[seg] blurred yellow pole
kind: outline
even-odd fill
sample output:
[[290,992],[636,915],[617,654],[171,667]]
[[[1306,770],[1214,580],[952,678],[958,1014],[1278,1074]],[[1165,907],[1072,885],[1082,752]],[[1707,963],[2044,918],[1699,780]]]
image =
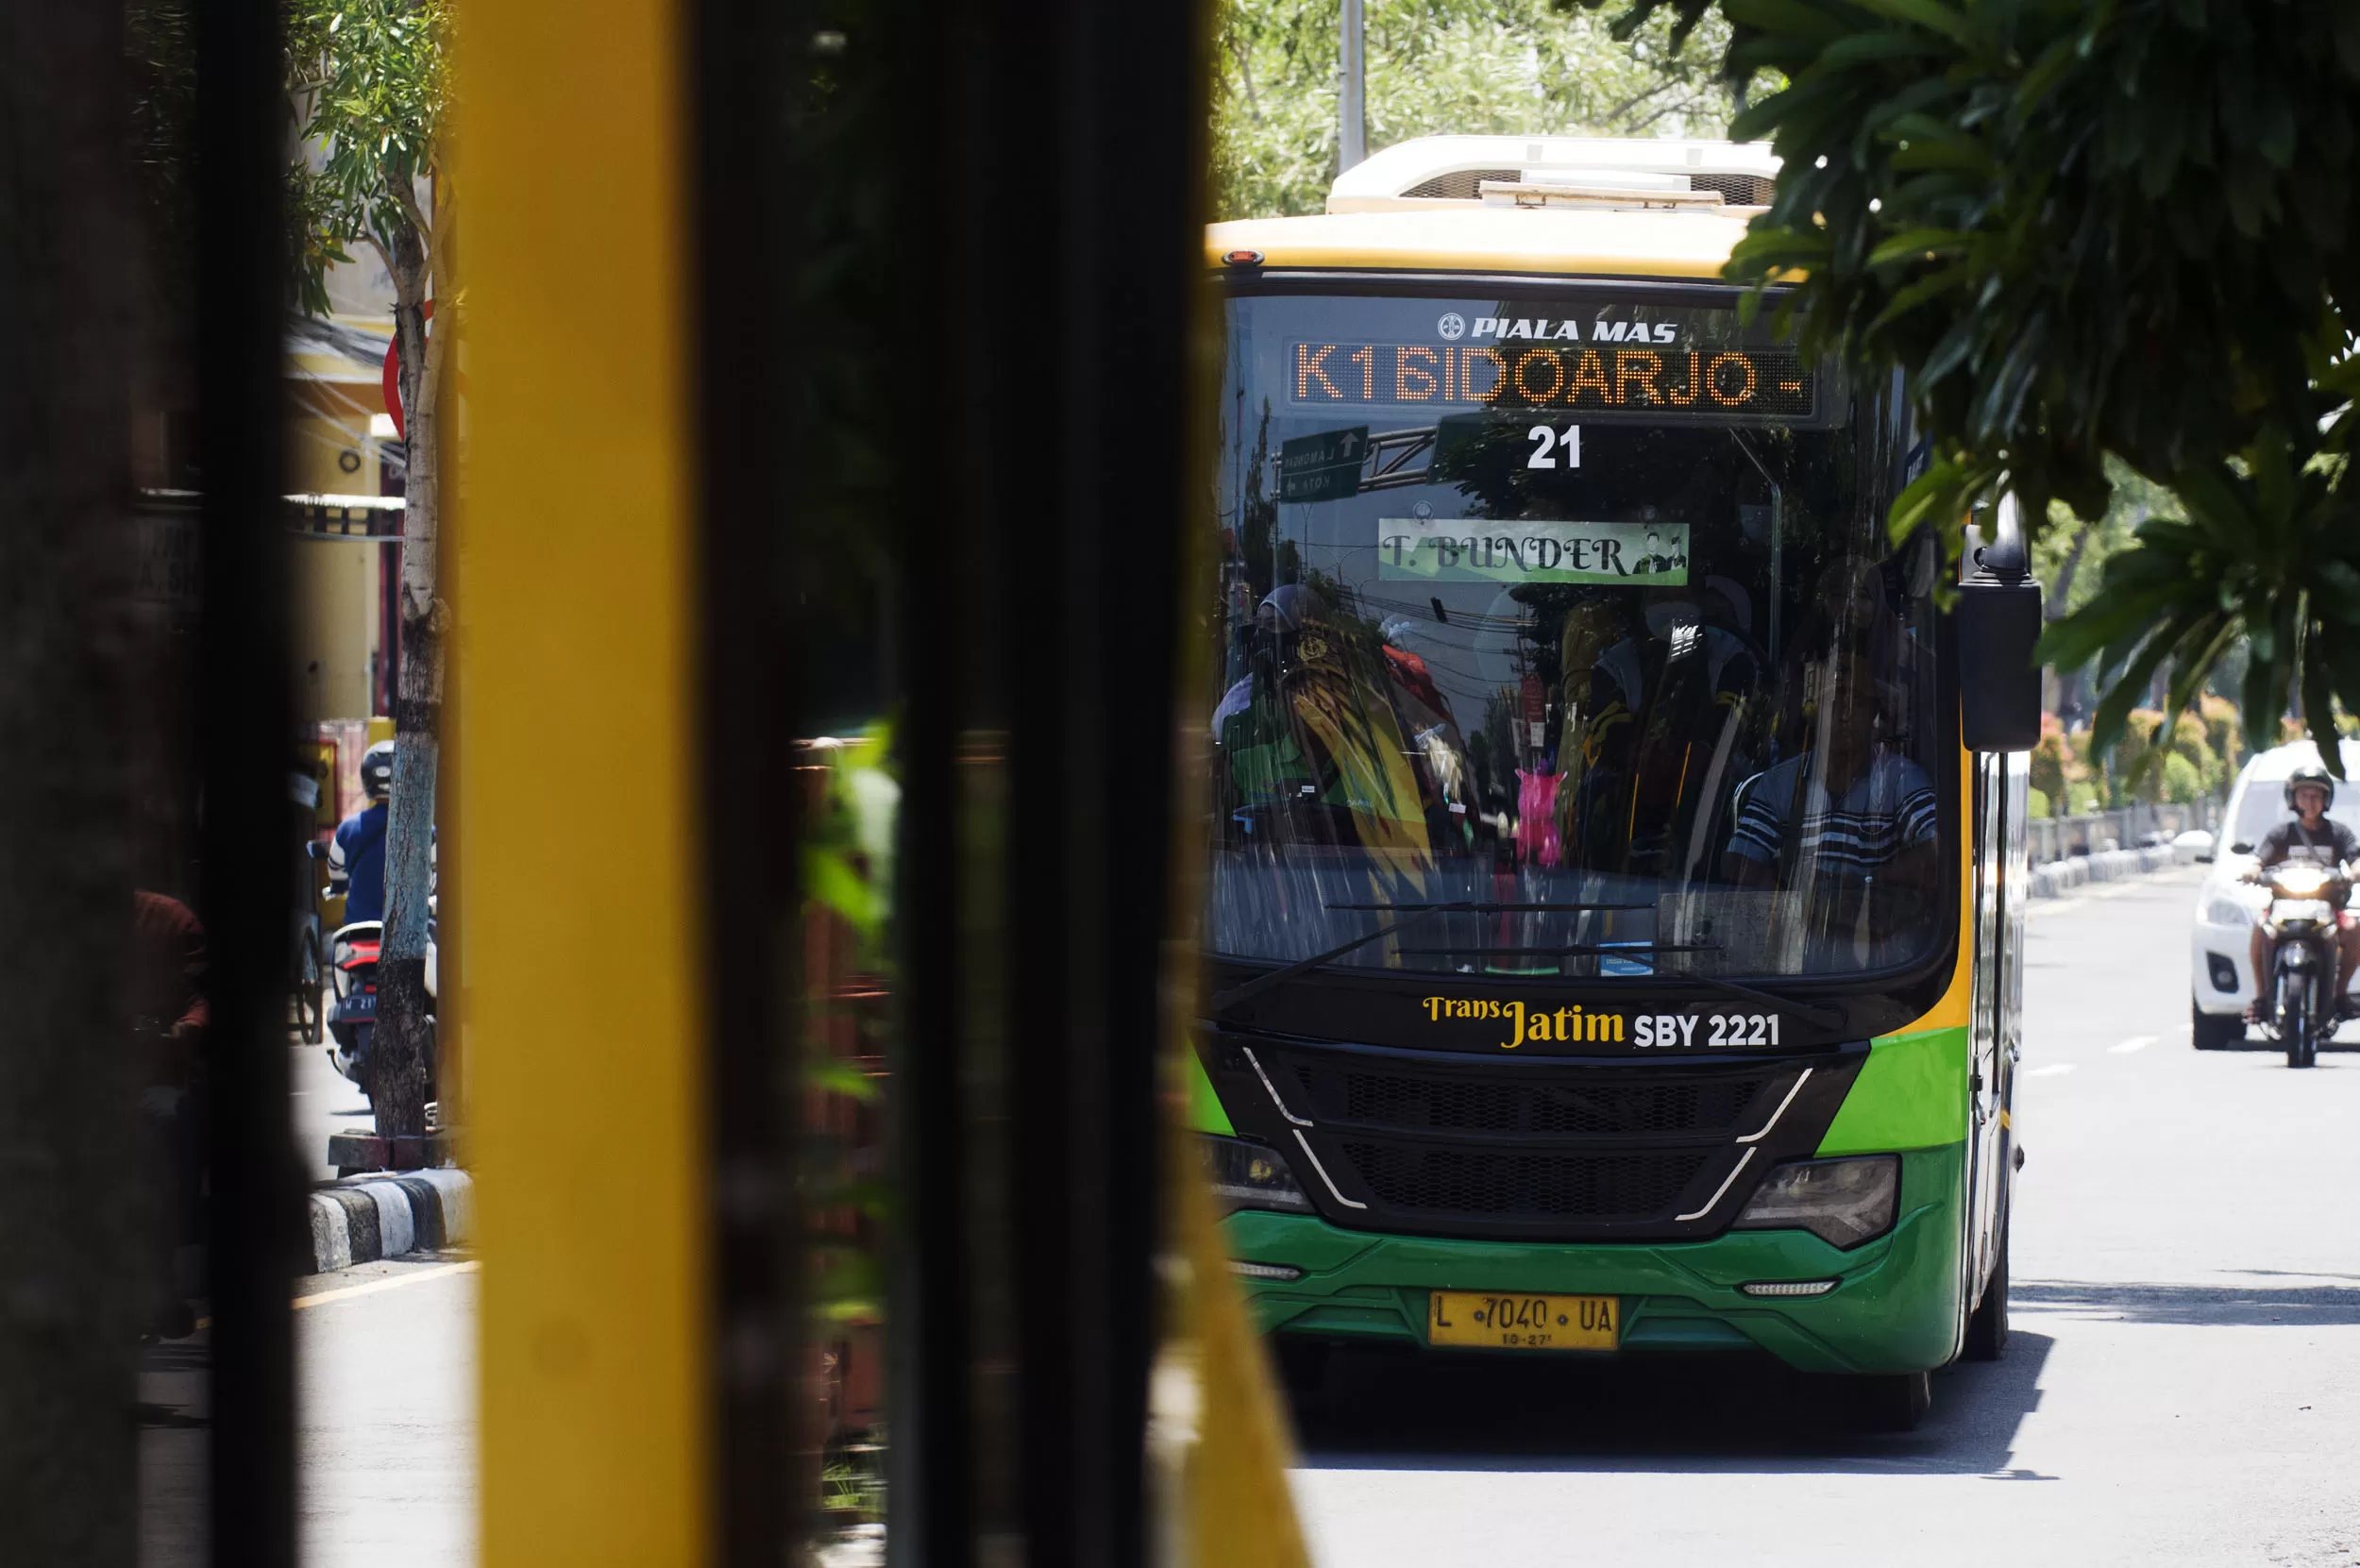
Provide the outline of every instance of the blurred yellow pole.
[[1295,1452],[1265,1343],[1254,1329],[1227,1260],[1193,1135],[1173,1129],[1165,1132],[1172,1201],[1167,1222],[1177,1232],[1176,1256],[1165,1263],[1167,1332],[1161,1338],[1151,1387],[1151,1460],[1156,1467],[1163,1530],[1156,1557],[1172,1568],[1307,1568],[1308,1557],[1287,1478]]
[[699,949],[691,649],[682,17],[667,0],[462,2],[456,30],[458,164],[452,195],[465,250],[458,310],[465,385],[455,586],[466,774],[459,783],[466,927],[481,1272],[483,1560],[490,1567],[696,1564],[706,1557],[707,1360],[699,1053],[705,1020],[690,961]]

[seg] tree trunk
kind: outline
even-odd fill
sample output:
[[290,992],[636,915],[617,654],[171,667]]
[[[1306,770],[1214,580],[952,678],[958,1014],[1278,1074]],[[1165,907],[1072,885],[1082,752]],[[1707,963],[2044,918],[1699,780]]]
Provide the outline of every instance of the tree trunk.
[[425,1133],[435,1037],[425,977],[443,669],[441,638],[447,619],[437,593],[439,446],[434,365],[430,362],[424,310],[427,271],[423,237],[407,224],[390,238],[396,293],[396,320],[406,436],[405,512],[400,557],[398,670],[394,708],[396,756],[385,846],[386,906],[379,974],[379,1012],[368,1087],[379,1136],[414,1137]]
[[10,317],[0,336],[0,1556],[10,1564],[130,1568],[137,1556],[136,1355],[155,1285],[140,1267],[144,1133],[124,982],[131,902],[123,830],[132,812],[124,759],[125,563],[128,553],[130,299],[119,8],[65,5],[0,8],[0,293]]

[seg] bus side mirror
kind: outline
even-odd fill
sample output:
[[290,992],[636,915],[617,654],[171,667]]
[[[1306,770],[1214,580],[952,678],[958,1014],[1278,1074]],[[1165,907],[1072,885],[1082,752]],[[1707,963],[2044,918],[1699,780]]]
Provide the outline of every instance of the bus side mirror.
[[2041,733],[2041,672],[2034,661],[2034,649],[2042,630],[2040,584],[2030,575],[2029,557],[2017,525],[2015,497],[2009,494],[1999,500],[1998,539],[1975,550],[1976,571],[1962,584],[1955,618],[1960,663],[1963,745],[1978,752],[2029,751],[2037,746]]

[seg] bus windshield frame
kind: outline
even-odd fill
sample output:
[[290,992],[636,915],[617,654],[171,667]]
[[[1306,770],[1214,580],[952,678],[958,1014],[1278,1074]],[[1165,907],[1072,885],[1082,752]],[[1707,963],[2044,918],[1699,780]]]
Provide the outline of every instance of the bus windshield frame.
[[[1614,995],[1751,988],[1858,1002],[1844,1035],[1893,1024],[1938,997],[1956,961],[1964,808],[1948,620],[1933,608],[1943,552],[1930,530],[1891,549],[1883,519],[1913,457],[1897,385],[1852,383],[1737,318],[1739,291],[1721,285],[1502,276],[1300,273],[1222,277],[1225,353],[1213,500],[1222,540],[1210,747],[1215,804],[1204,936],[1207,959],[1229,975],[1320,986]],[[1843,823],[1857,805],[1875,842],[1846,862]]]

